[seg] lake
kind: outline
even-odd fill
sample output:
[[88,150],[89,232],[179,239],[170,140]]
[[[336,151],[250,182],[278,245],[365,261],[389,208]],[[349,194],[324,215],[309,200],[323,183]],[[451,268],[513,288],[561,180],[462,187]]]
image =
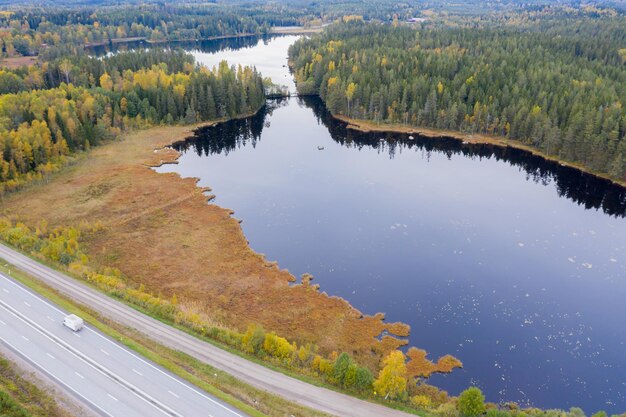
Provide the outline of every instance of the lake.
[[[432,139],[396,134],[365,134],[349,130],[331,118],[318,98],[294,98],[269,102],[265,109],[252,118],[199,130],[195,136],[174,147],[183,152],[178,164],[159,167],[158,172],[176,172],[185,177],[199,177],[199,185],[213,188],[214,203],[234,210],[252,248],[298,276],[309,271],[324,292],[345,298],[364,313],[385,312],[388,321],[402,321],[411,325],[410,344],[426,349],[433,358],[450,352],[464,362],[464,368],[446,376],[434,376],[429,381],[455,395],[472,383],[482,388],[489,401],[510,401],[547,408],[581,407],[589,414],[600,409],[615,413],[626,411],[626,191],[610,183],[517,150],[483,145],[467,145],[453,139]],[[294,89],[286,64],[287,49],[296,36],[260,39],[251,38],[196,44],[189,48],[200,62],[211,66],[226,58],[233,64],[255,64],[263,74]]]

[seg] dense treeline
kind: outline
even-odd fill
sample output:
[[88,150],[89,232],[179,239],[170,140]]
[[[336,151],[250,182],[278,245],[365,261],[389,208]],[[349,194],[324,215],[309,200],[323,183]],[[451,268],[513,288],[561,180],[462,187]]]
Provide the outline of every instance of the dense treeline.
[[47,59],[52,59],[67,55],[80,54],[84,45],[99,44],[107,44],[115,39],[132,38],[144,38],[150,41],[172,41],[204,39],[219,36],[230,36],[244,34],[258,34],[268,32],[272,26],[285,25],[297,25],[307,18],[303,11],[293,8],[264,5],[237,8],[226,5],[205,5],[183,6],[159,4],[144,4],[133,6],[128,5],[94,8],[84,7],[67,9],[47,8],[27,8],[0,12],[0,51],[3,56],[17,56],[40,55]]
[[607,173],[615,178],[626,179],[626,112],[623,107],[626,94],[626,51],[622,49],[626,41],[626,22],[623,16],[594,21],[578,34],[567,28],[562,35],[554,29],[549,37],[541,30],[522,30],[518,28],[480,29],[433,28],[421,30],[355,22],[334,26],[322,35],[297,42],[290,50],[300,93],[319,94],[333,114],[341,114],[352,118],[505,136],[535,147],[548,154],[583,164],[595,171]]
[[[234,68],[223,62],[213,70],[203,67],[195,67],[187,56],[179,63],[171,62],[176,71],[170,71],[166,63],[133,70],[138,63],[148,63],[162,52],[150,51],[103,60],[102,65],[81,67],[80,76],[62,78],[59,86],[0,95],[0,148],[3,153],[0,162],[0,190],[10,190],[33,178],[44,177],[62,163],[69,154],[86,149],[118,134],[129,127],[163,123],[194,123],[199,121],[233,117],[255,111],[264,105],[265,97],[263,82],[260,75],[252,68]],[[170,58],[180,57],[179,53],[172,52]]]
[[[395,20],[403,21],[417,16],[426,17],[432,21],[453,21],[457,24],[467,24],[465,18],[483,16],[492,24],[494,19],[491,14],[494,10],[507,11],[521,9],[522,5],[514,0],[506,0],[488,3],[481,0],[476,0],[460,3],[446,0],[437,2],[421,1],[408,3],[391,0],[350,0],[339,2],[327,0],[314,2],[299,0],[293,2],[247,1],[223,2],[211,4],[191,3],[179,5],[156,2],[151,3],[111,5],[106,4],[78,7],[13,7],[0,13],[0,53],[5,56],[17,56],[40,55],[47,59],[53,59],[64,55],[80,53],[84,44],[107,44],[115,39],[132,38],[144,38],[150,41],[170,41],[203,39],[212,37],[267,33],[275,26],[315,26],[341,18],[347,15],[358,15],[365,19],[385,22]],[[541,1],[525,1],[524,7],[544,3]]]
[[155,48],[150,50],[140,50],[129,52],[122,52],[101,58],[83,55],[70,58],[66,57],[60,58],[38,65],[17,68],[12,70],[0,70],[0,94],[12,93],[27,90],[58,87],[61,83],[72,84],[76,86],[92,87],[99,86],[100,77],[106,72],[110,74],[119,74],[127,70],[136,71],[143,68],[149,68],[155,65],[165,65],[169,72],[191,72],[194,67],[194,57],[180,49],[171,49]]
[[[301,97],[300,100],[310,108],[329,131],[333,140],[345,147],[360,149],[370,147],[380,152],[387,152],[391,159],[408,150],[416,152],[441,153],[451,157],[458,154],[471,159],[494,159],[520,168],[533,182],[544,184],[553,182],[559,196],[564,197],[588,209],[599,209],[612,216],[626,218],[626,188],[617,186],[606,180],[590,175],[583,174],[574,168],[546,160],[540,157],[531,157],[526,152],[510,147],[500,147],[487,144],[467,146],[457,140],[438,138],[437,140],[421,139],[407,140],[407,134],[388,132],[384,134],[377,132],[362,132],[351,129],[344,123],[338,123],[318,97]],[[254,125],[250,125],[249,132],[234,133],[229,131],[222,136],[236,139],[231,142],[220,141],[217,137],[211,137],[209,141],[195,141],[193,145],[198,153],[212,153],[227,152],[242,145],[238,140],[254,140]],[[187,149],[183,144],[175,149]],[[381,136],[385,138],[384,142],[380,141]]]
[[0,27],[6,28],[0,34],[0,46],[4,55],[8,56],[37,54],[45,51],[57,57],[60,53],[75,52],[85,44],[107,43],[114,39],[132,37],[139,37],[154,41],[195,39],[245,33],[260,33],[262,25],[250,17],[242,18],[228,8],[211,6],[190,8],[176,6],[154,5],[142,5],[99,8],[79,8],[66,10],[37,8],[3,12],[0,16]]

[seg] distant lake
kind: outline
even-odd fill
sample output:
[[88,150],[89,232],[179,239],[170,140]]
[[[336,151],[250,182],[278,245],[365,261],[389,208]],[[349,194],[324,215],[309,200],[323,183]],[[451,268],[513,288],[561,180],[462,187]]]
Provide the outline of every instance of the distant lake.
[[[211,67],[217,66],[223,59],[232,64],[240,64],[244,66],[254,66],[266,77],[271,77],[274,83],[287,86],[290,92],[295,93],[295,83],[287,68],[287,49],[300,36],[288,35],[270,35],[265,37],[247,36],[215,40],[185,41],[177,41],[165,43],[157,43],[153,44],[145,41],[136,41],[107,45],[93,46],[88,49],[95,55],[100,56],[121,51],[152,48],[182,48],[192,53],[198,63]],[[254,48],[254,54],[247,53]]]
[[[412,325],[410,344],[427,349],[433,359],[448,352],[463,360],[465,367],[447,376],[435,376],[429,381],[455,395],[472,383],[483,389],[489,401],[514,401],[546,408],[582,407],[588,414],[603,409],[610,413],[626,411],[626,191],[610,183],[517,150],[486,145],[467,145],[453,139],[432,139],[396,134],[362,134],[333,121],[318,98],[271,101],[256,117],[199,130],[195,136],[174,147],[184,152],[177,165],[166,165],[157,170],[200,178],[199,185],[212,187],[216,204],[233,209],[252,248],[298,276],[309,271],[323,291],[346,298],[363,313],[385,312],[388,321],[402,321]],[[287,48],[296,38],[248,39],[240,45],[217,42],[221,52],[190,48],[199,61],[211,65],[226,57],[234,63],[256,63],[262,73],[285,81]]]

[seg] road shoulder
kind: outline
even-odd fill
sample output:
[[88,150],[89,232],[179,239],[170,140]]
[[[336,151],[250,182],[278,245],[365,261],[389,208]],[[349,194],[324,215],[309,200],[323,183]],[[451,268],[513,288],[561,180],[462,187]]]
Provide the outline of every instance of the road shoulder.
[[30,363],[0,341],[0,356],[8,360],[13,368],[28,382],[36,386],[47,393],[50,397],[54,398],[58,406],[69,415],[76,417],[100,417],[96,413],[89,408],[78,399],[72,396],[67,395],[64,387],[60,386],[58,382],[40,370],[34,365]]

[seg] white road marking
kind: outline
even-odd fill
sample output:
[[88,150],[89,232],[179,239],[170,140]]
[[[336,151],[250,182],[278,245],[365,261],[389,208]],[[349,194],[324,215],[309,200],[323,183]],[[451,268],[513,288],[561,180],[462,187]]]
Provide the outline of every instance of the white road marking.
[[[237,416],[242,417],[242,415],[227,407],[223,404],[208,396],[189,385],[183,382],[148,362],[129,350],[117,344],[100,333],[85,326],[85,330],[92,332],[99,337],[105,340],[117,348],[136,358],[143,363],[147,365],[195,393],[215,404],[225,410]],[[56,307],[44,299],[24,288],[13,281],[5,277],[8,282],[26,293],[42,302],[61,314],[65,315],[66,313]],[[31,265],[33,269],[36,269],[45,274],[50,275],[46,270],[36,265]]]
[[[66,315],[67,313],[61,310],[48,302],[44,299],[24,288],[16,283],[12,280],[3,276],[7,282],[11,284],[21,290],[25,293],[41,302],[42,302],[53,309],[63,315]],[[3,275],[1,274],[0,274],[1,277]]]
[[112,395],[107,393],[107,396],[114,400],[114,401],[118,401],[118,399]]
[[79,378],[84,379],[84,376],[77,372],[75,372],[75,376],[76,374]]
[[178,395],[173,392],[168,390],[168,393],[177,398],[180,398],[179,395]]
[[[199,391],[193,387],[183,382],[150,363],[131,351],[117,344],[98,332],[86,326],[85,325],[84,329],[93,333],[97,336],[105,340],[117,348],[123,351],[164,375],[181,385],[211,402],[221,408],[239,417],[243,417],[241,414]],[[58,312],[65,315],[66,313],[50,303],[50,302],[35,294],[8,278],[4,277],[6,281],[36,299]],[[34,269],[38,270],[47,275],[51,275],[44,269],[36,265],[30,265]],[[159,408],[155,407],[160,411],[165,414],[165,412]],[[123,307],[128,307],[127,306],[122,303]],[[48,317],[51,321],[55,321],[49,317]],[[0,246],[0,252],[2,249]]]
[[140,376],[143,376],[143,374],[135,369],[133,367],[132,371]]
[[134,357],[143,363],[154,369],[160,373],[166,376],[175,381],[186,388],[206,399],[225,410],[239,417],[244,417],[242,415],[232,409],[229,408],[223,404],[206,395],[176,378],[150,363],[146,361],[131,351],[117,344],[98,332],[87,327],[85,327],[86,330],[91,332],[110,343],[117,348],[121,350]]
[[31,304],[27,303],[29,302],[24,301],[24,304],[29,307],[31,307]]
[[[34,325],[30,323],[22,317],[21,317],[15,312],[10,310],[11,307],[6,305],[2,300],[0,307],[1,307],[31,328],[53,342],[62,347],[64,347],[59,342],[54,340],[51,336],[47,334],[40,329],[38,329]],[[70,354],[78,358],[104,376],[111,377],[101,369],[97,367],[92,363],[88,362],[85,358],[79,356],[77,353],[70,350]],[[172,415],[156,405],[154,402],[147,399],[137,394],[137,398],[138,398],[150,405],[165,415]],[[55,377],[60,382],[65,385],[80,396],[91,403],[87,398],[79,394],[60,379]],[[22,353],[7,342],[2,338],[0,337],[1,340],[18,352]],[[45,369],[29,358],[25,354],[24,356],[29,360],[36,365],[45,370]],[[113,416],[95,405],[107,415],[113,417]],[[25,339],[28,340],[25,336],[21,336]]]
[[106,351],[104,349],[100,349],[101,352],[108,356],[110,356],[110,354]]
[[3,321],[1,320],[0,320],[0,324],[5,325],[7,324]]
[[29,340],[26,336],[22,335],[21,337],[26,341],[30,341]]
[[72,334],[79,338],[81,337],[78,333],[74,332]]
[[51,354],[47,352],[46,355],[47,353],[47,357],[48,355],[51,359],[55,359],[55,357]]
[[2,288],[2,289],[5,293],[9,293],[9,290],[5,289],[7,288]]
[[54,321],[54,319],[49,316],[46,316],[48,320],[55,322]]
[[16,352],[18,352],[33,364],[41,369],[50,375],[77,395],[82,398],[87,402],[92,405],[99,410],[104,414],[110,417],[115,417],[109,413],[96,404],[91,401],[58,377],[55,377],[53,373],[52,373],[42,366],[36,361],[31,358],[23,352],[22,352],[3,338],[0,337],[2,341]]

